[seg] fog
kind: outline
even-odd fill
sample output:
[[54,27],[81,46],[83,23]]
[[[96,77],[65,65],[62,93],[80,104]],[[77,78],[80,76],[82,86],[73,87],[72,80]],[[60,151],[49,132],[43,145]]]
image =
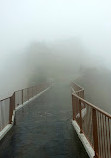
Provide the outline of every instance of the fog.
[[17,1],[13,0],[1,0],[0,3],[0,73],[0,98],[4,98],[11,95],[13,91],[30,86],[35,85],[38,83],[53,80],[56,82],[64,82],[69,83],[73,80],[85,87],[86,93],[86,98],[93,103],[109,112],[110,106],[110,97],[111,75],[111,43],[110,45],[111,37],[111,9],[110,11],[111,1],[109,0],[95,0],[91,1],[85,0],[84,1],[80,0],[76,1],[70,0],[69,1],[65,0],[46,0],[21,0]]
[[82,75],[77,78],[76,81],[78,83],[85,88],[85,99],[86,99],[90,102],[106,111],[111,114],[111,71],[107,69],[103,68],[93,68],[89,69],[85,69],[82,74]]

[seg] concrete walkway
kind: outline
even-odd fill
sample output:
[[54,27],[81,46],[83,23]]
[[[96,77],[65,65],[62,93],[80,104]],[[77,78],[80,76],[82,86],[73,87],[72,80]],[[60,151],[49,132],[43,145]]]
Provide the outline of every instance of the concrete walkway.
[[13,128],[8,134],[2,141],[0,144],[0,158],[88,158],[87,154],[84,149],[76,133],[71,124],[72,115],[71,98],[70,94],[71,94],[69,86],[70,85],[60,84],[56,85],[39,97],[17,112],[16,119],[16,124]]

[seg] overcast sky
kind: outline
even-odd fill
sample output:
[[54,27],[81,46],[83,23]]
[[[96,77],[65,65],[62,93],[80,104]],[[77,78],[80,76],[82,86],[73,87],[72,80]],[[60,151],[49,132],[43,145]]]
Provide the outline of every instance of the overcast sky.
[[0,58],[6,57],[5,54],[13,52],[20,52],[21,49],[26,47],[30,42],[37,41],[53,41],[62,39],[73,38],[71,37],[79,38],[88,51],[88,52],[98,56],[104,57],[105,61],[110,64],[111,52],[111,0],[0,0]]

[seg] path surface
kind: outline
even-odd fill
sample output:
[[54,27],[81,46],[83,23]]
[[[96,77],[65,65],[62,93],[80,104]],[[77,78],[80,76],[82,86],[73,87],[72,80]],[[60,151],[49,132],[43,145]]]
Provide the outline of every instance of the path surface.
[[1,143],[0,146],[0,158],[88,158],[88,157],[76,133],[71,124],[72,113],[71,104],[70,90],[69,85],[59,84],[53,87],[38,98],[33,101],[27,105],[21,110],[17,112],[16,119],[16,124],[13,128]]

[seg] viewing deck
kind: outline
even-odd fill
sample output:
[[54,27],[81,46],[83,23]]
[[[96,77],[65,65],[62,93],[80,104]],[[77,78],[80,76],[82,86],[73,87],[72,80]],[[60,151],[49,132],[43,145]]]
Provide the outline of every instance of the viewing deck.
[[71,123],[72,117],[72,111],[71,94],[69,85],[67,85],[60,83],[62,84],[59,84],[55,85],[38,97],[33,100],[16,112],[16,123],[6,136],[3,138],[0,144],[0,158],[88,158],[88,156],[81,142],[78,137],[78,136]]

